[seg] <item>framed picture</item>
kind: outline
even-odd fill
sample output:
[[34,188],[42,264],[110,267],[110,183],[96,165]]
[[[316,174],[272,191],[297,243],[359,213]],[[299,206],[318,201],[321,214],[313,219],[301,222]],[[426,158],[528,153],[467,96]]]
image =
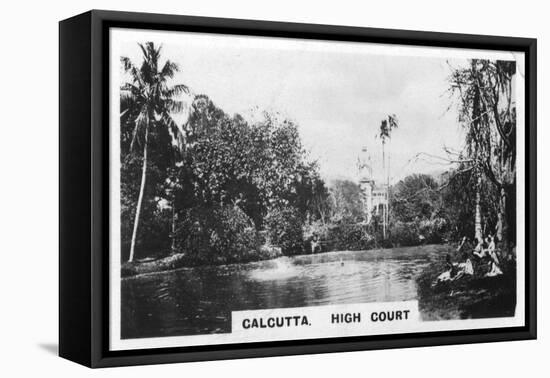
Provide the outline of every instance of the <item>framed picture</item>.
[[93,11],[60,22],[60,356],[94,367],[527,339],[536,338],[536,40],[532,39],[101,11]]

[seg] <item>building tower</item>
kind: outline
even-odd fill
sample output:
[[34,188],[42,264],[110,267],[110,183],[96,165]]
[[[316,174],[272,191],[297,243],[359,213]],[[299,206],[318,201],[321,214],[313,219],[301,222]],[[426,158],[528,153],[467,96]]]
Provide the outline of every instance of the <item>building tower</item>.
[[358,163],[359,183],[362,194],[363,210],[365,214],[365,219],[367,223],[371,220],[373,209],[373,197],[374,181],[372,173],[372,168],[370,156],[367,147],[363,147],[360,155],[358,158]]
[[363,210],[365,215],[365,219],[368,224],[371,220],[373,214],[383,213],[387,209],[388,197],[387,185],[376,185],[373,175],[371,160],[367,147],[363,147],[357,163],[359,176],[359,183],[362,194]]

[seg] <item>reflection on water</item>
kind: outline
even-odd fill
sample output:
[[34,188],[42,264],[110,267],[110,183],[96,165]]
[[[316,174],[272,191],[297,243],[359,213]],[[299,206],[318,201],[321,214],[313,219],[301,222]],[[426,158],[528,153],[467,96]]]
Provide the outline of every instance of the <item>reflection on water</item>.
[[320,305],[410,300],[416,298],[415,276],[432,260],[448,249],[444,246],[423,246],[370,251],[345,251],[282,258],[254,263],[184,269],[156,274],[139,276],[122,280],[122,338],[187,335],[209,333],[230,332],[231,322],[231,311]]
[[269,261],[273,264],[273,266],[270,264],[267,268],[261,269],[257,269],[249,270],[248,275],[249,278],[256,281],[284,280],[288,279],[295,276],[299,274],[300,270],[293,263],[291,258],[287,257],[283,257]]

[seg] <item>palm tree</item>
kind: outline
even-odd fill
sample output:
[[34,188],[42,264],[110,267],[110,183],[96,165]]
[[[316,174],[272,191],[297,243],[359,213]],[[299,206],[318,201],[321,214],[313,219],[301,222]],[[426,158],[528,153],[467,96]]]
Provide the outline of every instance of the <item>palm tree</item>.
[[390,154],[388,150],[387,163],[387,170],[386,167],[386,163],[385,148],[386,140],[391,141],[391,133],[393,129],[398,128],[398,123],[397,118],[395,114],[387,115],[387,118],[381,121],[380,128],[380,132],[379,136],[382,142],[382,158],[383,169],[385,170],[387,182],[386,181],[387,189],[387,201],[385,206],[382,208],[385,209],[383,216],[383,237],[386,238],[386,228],[389,221],[389,189],[390,167]]
[[146,180],[148,157],[147,153],[149,140],[149,135],[152,128],[163,128],[171,137],[176,152],[183,153],[185,133],[182,125],[178,125],[173,118],[173,115],[183,111],[184,103],[176,98],[184,93],[188,93],[188,88],[184,85],[169,86],[167,82],[179,70],[178,65],[168,60],[160,69],[159,62],[161,47],[155,48],[154,43],[148,42],[144,44],[138,44],[143,54],[143,60],[139,68],[133,64],[128,57],[120,57],[125,72],[129,75],[129,80],[121,86],[121,124],[123,119],[133,125],[130,147],[130,153],[134,152],[136,144],[141,144],[143,151],[142,173],[139,194],[136,209],[131,242],[129,261],[133,261],[137,234]]

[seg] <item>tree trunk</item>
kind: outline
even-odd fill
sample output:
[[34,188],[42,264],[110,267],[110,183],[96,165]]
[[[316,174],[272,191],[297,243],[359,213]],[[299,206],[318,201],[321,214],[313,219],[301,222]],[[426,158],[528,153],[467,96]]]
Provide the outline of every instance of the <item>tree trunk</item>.
[[[382,212],[383,232],[383,238],[385,241],[386,237],[386,204],[382,203]],[[386,169],[385,162],[385,142],[383,138],[382,143],[382,148],[383,162],[382,160],[383,166],[383,170],[385,174]]]
[[476,188],[476,192],[475,213],[475,220],[474,224],[475,228],[475,237],[478,241],[482,241],[483,235],[482,236],[481,214],[481,181],[481,177],[478,172],[478,176]]
[[318,207],[321,220],[323,227],[327,226],[326,225],[326,214],[324,210],[323,208],[322,210],[322,206],[320,206]]
[[382,205],[383,213],[383,238],[386,239],[387,237],[387,204],[383,203]]
[[176,250],[176,244],[175,246],[176,237],[175,232],[176,234],[176,225],[177,215],[175,209],[175,201],[173,198],[172,205],[172,212],[171,233],[171,253],[174,254]]
[[140,187],[134,222],[130,251],[129,262],[133,262],[135,251],[135,246],[139,221],[145,186],[146,180],[147,158],[148,132],[148,124],[145,129],[144,148],[143,158],[142,177]]
[[500,189],[499,208],[498,214],[497,233],[497,237],[498,241],[502,242],[503,245],[507,245],[508,241],[508,224],[506,203],[507,199],[507,194],[504,187]]
[[387,202],[386,209],[386,224],[388,229],[388,231],[390,226],[389,222],[390,218],[390,177],[391,165],[390,167],[391,159],[391,139],[390,137],[388,142],[387,163],[387,178],[386,199],[386,204]]

